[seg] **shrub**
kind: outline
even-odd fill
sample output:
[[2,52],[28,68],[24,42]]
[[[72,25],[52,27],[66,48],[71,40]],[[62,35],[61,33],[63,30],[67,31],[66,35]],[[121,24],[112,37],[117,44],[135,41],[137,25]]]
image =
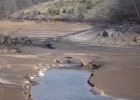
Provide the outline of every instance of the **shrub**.
[[66,13],[67,12],[66,9],[63,9],[62,13]]
[[48,11],[49,14],[53,14],[53,10],[49,8]]
[[41,15],[41,12],[39,10],[37,14],[40,15]]
[[92,1],[87,1],[86,5],[87,7],[87,9],[92,9],[93,3],[92,5]]
[[60,10],[59,9],[55,9],[54,11],[53,9],[53,14],[55,15],[59,15],[60,14]]
[[74,8],[70,9],[68,11],[69,14],[74,14]]

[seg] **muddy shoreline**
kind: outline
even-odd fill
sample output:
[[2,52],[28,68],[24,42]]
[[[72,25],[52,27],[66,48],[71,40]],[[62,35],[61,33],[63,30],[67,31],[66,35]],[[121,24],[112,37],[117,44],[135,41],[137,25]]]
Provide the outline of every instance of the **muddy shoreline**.
[[[92,77],[87,81],[93,86],[91,90],[93,92],[97,90],[99,91],[100,95],[109,95],[122,98],[128,98],[136,100],[140,97],[140,92],[139,83],[140,81],[138,77],[140,72],[140,46],[115,46],[93,45],[87,45],[84,40],[81,45],[79,42],[80,41],[74,42],[60,38],[71,35],[69,34],[76,35],[80,33],[72,34],[73,33],[86,30],[91,29],[91,27],[84,25],[79,24],[74,26],[72,25],[62,24],[62,27],[58,26],[61,23],[50,23],[48,24],[44,23],[37,25],[34,22],[32,23],[23,22],[21,23],[13,22],[15,23],[7,22],[1,22],[0,28],[3,34],[4,31],[4,36],[8,36],[11,34],[6,40],[2,39],[0,47],[0,77],[2,81],[7,82],[13,83],[19,86],[19,88],[8,87],[8,85],[5,87],[0,85],[0,99],[5,100],[10,100],[11,97],[15,100],[26,100],[31,99],[30,88],[32,84],[37,84],[31,80],[36,76],[42,75],[42,70],[47,70],[52,67],[58,67],[58,65],[55,61],[65,57],[74,57],[82,61],[83,65],[84,65],[83,69],[87,69],[90,67],[89,64],[93,63],[93,65],[104,65],[98,70],[94,70]],[[51,43],[54,49],[49,48],[44,46],[44,44],[48,44],[48,42]],[[41,37],[35,37],[40,35],[38,34],[43,34],[43,42]],[[23,41],[12,42],[17,38]],[[33,43],[26,42],[31,40]],[[4,95],[9,94],[8,97]],[[39,25],[43,25],[40,28]],[[15,34],[11,33],[11,28],[13,33]],[[38,29],[37,33],[35,29]],[[23,35],[24,32],[27,35]],[[31,38],[32,35],[34,38]]]
[[[26,47],[22,46],[24,47],[18,47],[21,51],[23,51],[20,53],[14,53],[13,56],[16,54],[16,55],[23,55],[22,59],[23,57],[24,59],[24,55],[26,55],[31,54],[32,52],[32,56],[36,55],[37,52],[38,54],[38,50],[33,51],[35,52],[29,51],[31,48],[31,50],[35,48],[41,50],[42,48],[44,53],[41,54],[45,55],[44,54],[46,50],[50,52],[50,54],[47,54],[47,59],[49,56],[51,61],[52,61],[47,67],[44,67],[45,65],[38,64],[37,66],[44,66],[42,67],[38,67],[40,68],[36,70],[34,74],[30,75],[25,77],[26,81],[25,82],[27,81],[27,83],[25,83],[25,88],[23,88],[24,91],[23,92],[26,98],[29,98],[27,99],[32,100],[30,92],[30,89],[33,84],[35,84],[37,83],[33,81],[29,78],[33,78],[33,76],[35,76],[39,75],[38,73],[45,68],[52,67],[57,67],[57,64],[54,63],[53,60],[59,59],[67,56],[77,57],[79,59],[84,63],[85,67],[85,68],[89,68],[90,67],[89,64],[93,61],[94,61],[93,63],[98,65],[99,64],[103,64],[103,67],[99,68],[99,70],[97,70],[97,69],[93,71],[93,74],[91,74],[91,78],[89,75],[90,78],[87,81],[92,88],[91,91],[96,94],[102,95],[101,90],[98,90],[100,91],[93,89],[101,83],[99,82],[100,83],[95,83],[99,81],[98,80],[104,80],[102,79],[97,78],[100,76],[104,76],[104,74],[102,74],[102,71],[107,70],[111,70],[116,72],[117,71],[119,70],[119,66],[118,68],[118,69],[114,67],[112,67],[109,69],[108,68],[107,66],[110,66],[113,64],[110,65],[110,61],[108,64],[108,62],[107,58],[108,59],[110,60],[110,58],[109,57],[105,57],[104,53],[102,56],[98,57],[100,56],[95,55],[89,55],[87,54],[91,51],[89,50],[88,52],[83,52],[83,54],[81,50],[81,54],[78,54],[77,51],[75,53],[70,52],[61,53],[60,52],[53,55],[51,53],[51,52],[56,51],[58,51],[54,49],[53,51],[50,49],[43,48],[37,47]],[[139,56],[137,56],[129,58],[126,57],[126,58],[120,55],[118,55],[122,58],[116,58],[118,57],[111,58],[111,59],[115,61],[119,59],[125,60],[124,61],[128,59],[129,62],[129,59],[139,58]],[[44,59],[46,58],[46,57],[41,55],[40,57]],[[114,65],[121,66],[123,65],[121,65],[116,64]],[[116,96],[116,94],[112,94],[110,95]],[[103,91],[107,94],[111,94],[110,93],[106,93],[106,91]],[[79,51],[76,47],[75,50],[77,50]],[[56,49],[60,49],[58,48],[56,47]],[[28,51],[24,51],[22,50],[26,50]],[[50,57],[52,56],[54,56],[55,57]],[[22,53],[26,53],[24,54],[21,53],[24,52]],[[98,76],[96,75],[97,73],[98,75]],[[106,79],[106,77],[103,78]],[[103,83],[102,86],[104,86]],[[92,48],[91,50],[92,53]],[[40,56],[40,51],[39,54]],[[119,94],[118,97],[120,96]],[[10,49],[9,51],[11,51]],[[64,52],[63,50],[62,52]],[[125,64],[124,66],[126,66]],[[94,77],[93,75],[94,73]],[[95,78],[96,80],[94,80]],[[107,90],[106,88],[105,90]],[[66,50],[67,52],[67,49]],[[106,61],[107,60],[107,63]],[[109,87],[108,88],[109,90]]]

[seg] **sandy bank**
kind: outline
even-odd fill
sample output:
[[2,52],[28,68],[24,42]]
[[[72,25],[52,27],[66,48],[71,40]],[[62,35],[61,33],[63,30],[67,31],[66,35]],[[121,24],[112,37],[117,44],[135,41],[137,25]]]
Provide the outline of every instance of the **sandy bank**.
[[92,90],[93,92],[98,91],[99,93],[99,94],[103,95],[107,94],[106,95],[118,97],[122,98],[135,100],[139,100],[140,96],[140,89],[139,85],[140,79],[138,78],[139,76],[140,70],[140,66],[139,59],[140,61],[140,56],[138,55],[139,56],[131,57],[129,56],[125,58],[119,58],[118,60],[117,56],[109,60],[106,59],[104,62],[104,67],[100,68],[98,71],[94,71],[93,74],[94,74],[92,78],[90,80],[91,83],[95,85],[94,89],[93,87]]

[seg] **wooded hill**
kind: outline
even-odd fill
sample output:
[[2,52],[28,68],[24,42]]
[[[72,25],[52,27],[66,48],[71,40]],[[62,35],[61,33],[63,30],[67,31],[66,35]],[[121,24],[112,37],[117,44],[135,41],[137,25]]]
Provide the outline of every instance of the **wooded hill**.
[[35,5],[33,4],[38,4],[39,3],[49,1],[47,0],[0,0],[0,18],[5,17],[5,16],[18,11],[26,8]]
[[[117,22],[122,20],[123,19],[131,17],[133,18],[137,17],[137,19],[140,15],[140,0],[9,0],[0,0],[0,11],[1,15],[9,15],[10,13],[17,12],[9,16],[6,17],[11,18],[17,19],[36,20],[46,20],[44,21],[51,20],[70,21],[79,21],[106,22]],[[21,10],[22,8],[22,12],[17,10]]]

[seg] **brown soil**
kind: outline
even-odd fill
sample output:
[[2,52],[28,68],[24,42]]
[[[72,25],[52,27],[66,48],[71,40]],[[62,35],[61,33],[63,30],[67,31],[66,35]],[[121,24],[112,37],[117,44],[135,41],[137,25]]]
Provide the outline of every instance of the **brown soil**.
[[[139,86],[140,78],[139,79],[140,71],[140,50],[139,46],[127,47],[118,47],[98,46],[94,45],[92,46],[84,45],[73,43],[66,41],[61,40],[53,43],[56,49],[47,49],[36,47],[18,47],[23,52],[19,53],[14,53],[9,49],[3,52],[0,52],[0,100],[14,100],[26,100],[30,99],[30,86],[27,81],[30,81],[29,77],[37,75],[38,71],[44,68],[54,67],[58,67],[57,63],[53,61],[67,56],[71,56],[80,59],[88,69],[88,64],[93,60],[95,64],[98,63],[104,65],[98,71],[94,71],[94,76],[89,81],[96,86],[92,88],[92,91],[98,90],[99,93],[104,92],[104,94],[117,97],[126,98],[130,98],[138,100],[140,97],[140,90]],[[85,24],[77,23],[79,24],[57,23],[45,23],[25,22],[12,22],[4,21],[0,23],[0,28],[1,32],[11,32],[11,30],[18,30],[18,32],[13,34],[18,34],[20,31],[22,34],[29,29],[32,35],[37,30],[45,30],[45,36],[50,36],[47,31],[56,31],[54,37],[57,33],[58,36],[65,36],[70,34],[74,32],[86,30],[91,28],[91,26]],[[0,45],[0,49],[5,49],[5,46]],[[28,37],[30,35],[27,33]]]

